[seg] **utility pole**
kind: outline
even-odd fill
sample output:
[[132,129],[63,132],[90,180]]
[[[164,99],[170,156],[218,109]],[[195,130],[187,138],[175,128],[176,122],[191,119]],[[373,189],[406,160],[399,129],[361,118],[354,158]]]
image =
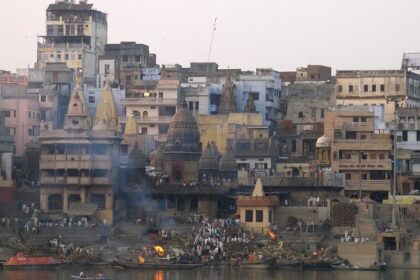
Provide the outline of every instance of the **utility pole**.
[[215,32],[216,30],[217,16],[214,21],[212,32],[210,44],[208,56],[207,71],[207,78],[209,74],[209,66],[211,54],[213,41]]

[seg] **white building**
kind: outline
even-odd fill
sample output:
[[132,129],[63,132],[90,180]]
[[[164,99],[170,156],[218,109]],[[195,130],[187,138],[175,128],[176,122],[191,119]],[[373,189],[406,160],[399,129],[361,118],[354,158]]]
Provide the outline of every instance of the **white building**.
[[252,96],[258,113],[262,113],[264,125],[268,125],[277,120],[280,107],[279,99],[281,94],[281,82],[280,73],[270,68],[257,68],[255,74],[248,75],[240,75],[239,81],[235,81],[235,93],[237,101],[237,107],[238,111],[244,111],[245,106],[249,96]]
[[222,90],[222,85],[218,84],[207,84],[207,77],[189,77],[187,83],[181,83],[181,92],[185,97],[186,103],[187,101],[188,108],[192,113],[195,116],[199,114],[204,115],[216,114],[218,110],[219,103]]

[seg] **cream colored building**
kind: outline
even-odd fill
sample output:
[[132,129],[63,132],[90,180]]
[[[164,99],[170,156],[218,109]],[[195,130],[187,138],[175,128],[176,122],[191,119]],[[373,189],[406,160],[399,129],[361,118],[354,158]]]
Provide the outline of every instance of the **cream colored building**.
[[393,119],[393,115],[395,108],[394,102],[387,103],[385,97],[406,97],[405,103],[405,107],[420,107],[420,75],[403,70],[371,70],[361,71],[355,70],[353,71],[336,71],[336,78],[335,92],[336,96],[336,105],[344,105],[357,106],[359,105],[382,106],[385,112],[384,117],[385,123],[390,123]]
[[389,134],[378,129],[381,125],[382,113],[381,107],[361,106],[346,106],[331,108],[326,114],[324,131],[328,140],[325,144],[331,140],[331,167],[334,172],[345,174],[345,193],[350,196],[359,197],[360,191],[362,195],[369,194],[379,198],[387,196],[391,188],[390,175],[392,168],[392,163],[390,157],[392,146],[392,142]]
[[262,179],[258,178],[251,196],[239,196],[237,200],[238,213],[240,214],[240,222],[241,226],[248,230],[258,233],[262,234],[266,234],[269,227],[274,221],[275,209],[279,204],[279,198],[276,196],[266,196],[263,189]]
[[96,84],[96,76],[98,73],[98,57],[104,53],[107,40],[107,15],[97,10],[93,9],[93,5],[84,0],[79,0],[78,4],[75,0],[56,0],[54,4],[50,4],[46,12],[46,36],[40,36],[40,41],[38,44],[36,69],[44,69],[47,62],[65,62],[69,68],[76,71],[82,70],[86,83]]
[[138,133],[145,135],[151,135],[155,137],[155,140],[162,141],[166,140],[166,136],[172,116],[175,114],[177,104],[179,88],[179,80],[166,80],[162,79],[151,89],[130,89],[130,93],[127,93],[127,97],[121,100],[121,104],[125,110],[127,116],[120,118],[121,123],[125,123],[128,116],[134,116],[139,130]]

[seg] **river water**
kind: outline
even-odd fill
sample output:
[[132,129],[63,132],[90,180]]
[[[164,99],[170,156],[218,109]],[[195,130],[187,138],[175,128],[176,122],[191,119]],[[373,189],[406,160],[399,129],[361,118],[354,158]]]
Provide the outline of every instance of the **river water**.
[[[106,276],[114,280],[190,280],[194,279],[203,280],[227,280],[231,279],[248,280],[328,280],[355,280],[359,279],[374,280],[409,280],[420,279],[420,269],[395,269],[382,272],[368,271],[345,271],[323,270],[307,270],[303,271],[289,270],[277,270],[273,271],[259,270],[252,270],[233,268],[206,268],[190,270],[123,270],[107,268],[103,270]],[[70,280],[72,275],[77,275],[83,270],[87,276],[93,276],[97,273],[99,269],[89,268],[61,268],[56,270],[40,271],[0,271],[0,280]]]

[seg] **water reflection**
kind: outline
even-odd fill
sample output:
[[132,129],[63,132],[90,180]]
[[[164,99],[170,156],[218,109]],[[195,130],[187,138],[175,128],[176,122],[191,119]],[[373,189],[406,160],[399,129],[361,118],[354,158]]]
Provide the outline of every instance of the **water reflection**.
[[[211,280],[225,280],[236,279],[243,280],[247,279],[252,280],[345,280],[356,280],[360,279],[377,280],[415,280],[420,279],[420,269],[405,269],[390,270],[385,272],[365,271],[349,271],[319,270],[306,271],[288,270],[279,270],[273,271],[224,268],[200,268],[202,269],[184,270],[130,270],[104,269],[105,276],[115,280],[121,279],[128,280],[146,279],[161,280],[181,280],[188,279]],[[78,275],[82,270],[89,276],[95,275],[101,268],[60,268],[59,270],[37,271],[0,271],[0,280],[67,280],[71,279],[71,275]]]

